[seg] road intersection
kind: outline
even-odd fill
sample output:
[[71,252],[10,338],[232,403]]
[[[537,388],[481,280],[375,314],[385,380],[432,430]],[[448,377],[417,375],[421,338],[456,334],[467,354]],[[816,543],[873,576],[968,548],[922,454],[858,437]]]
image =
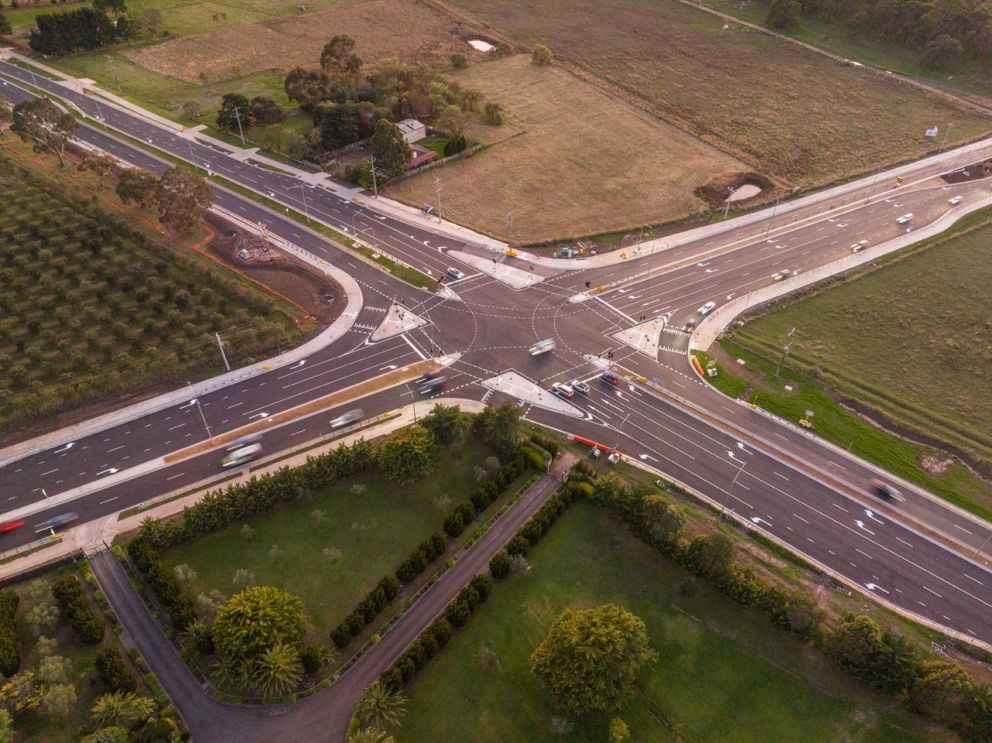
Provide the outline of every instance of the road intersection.
[[[604,443],[665,474],[864,591],[961,637],[992,644],[992,576],[978,550],[992,532],[986,523],[908,485],[906,502],[897,509],[873,499],[866,486],[878,469],[801,431],[721,396],[698,379],[687,362],[690,335],[681,329],[704,302],[724,303],[776,283],[772,275],[787,269],[792,276],[841,264],[860,240],[874,247],[906,233],[895,217],[913,212],[913,231],[947,214],[952,196],[974,204],[988,196],[989,178],[950,183],[940,175],[989,157],[992,144],[903,167],[908,187],[895,189],[878,178],[707,230],[694,239],[628,248],[626,260],[602,256],[569,264],[524,254],[507,258],[490,243],[436,234],[426,219],[414,223],[341,197],[338,193],[240,159],[14,66],[0,61],[0,93],[17,101],[31,95],[12,81],[40,87],[132,139],[82,125],[77,137],[134,165],[161,172],[169,163],[135,141],[195,164],[368,243],[436,278],[456,264],[466,277],[446,283],[450,292],[433,294],[408,286],[347,252],[285,214],[225,188],[216,189],[216,203],[250,223],[264,223],[269,233],[346,271],[361,285],[364,302],[348,332],[308,357],[168,407],[77,437],[46,440],[10,462],[0,453],[0,505],[35,525],[69,509],[90,521],[220,473],[220,452],[213,450],[166,463],[167,455],[412,363],[445,357],[448,395],[496,402],[505,395],[487,381],[511,371],[544,387],[577,378],[590,381],[591,393],[571,399],[579,417],[561,415],[522,400],[527,419]],[[276,451],[327,433],[329,420],[355,405],[350,402],[270,428],[265,437],[267,450]],[[422,325],[381,341],[371,339],[395,302],[423,320]],[[409,402],[415,391],[404,385],[371,393],[361,403],[368,415],[382,413]],[[651,320],[662,327],[654,355],[623,344],[613,335]],[[598,381],[603,365],[616,365],[627,377],[619,388]],[[545,337],[558,344],[552,353],[534,357],[526,349]],[[5,536],[5,549],[34,539],[33,529]],[[49,501],[81,487],[87,492],[69,504]],[[454,251],[486,259],[458,263]]]

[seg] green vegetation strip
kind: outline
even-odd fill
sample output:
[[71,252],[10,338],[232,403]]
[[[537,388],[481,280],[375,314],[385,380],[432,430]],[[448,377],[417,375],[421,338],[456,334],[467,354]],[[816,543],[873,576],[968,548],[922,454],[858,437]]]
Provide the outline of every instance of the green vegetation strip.
[[4,557],[0,560],[0,564],[6,564],[46,549],[57,544],[61,543],[62,539],[51,539],[44,543],[23,551]]
[[196,487],[167,498],[150,503],[137,506],[123,511],[118,514],[118,521],[123,520],[131,516],[136,515],[163,505],[186,497],[195,493],[203,492],[210,489],[215,488],[223,484],[239,477],[240,473],[234,473],[201,486]]

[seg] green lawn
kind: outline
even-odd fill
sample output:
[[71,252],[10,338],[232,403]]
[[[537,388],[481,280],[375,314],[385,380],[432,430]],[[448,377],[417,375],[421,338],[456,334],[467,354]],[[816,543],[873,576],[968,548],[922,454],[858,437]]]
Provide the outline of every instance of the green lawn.
[[688,574],[627,533],[607,512],[586,503],[576,503],[528,557],[533,570],[513,576],[497,586],[488,603],[409,687],[409,711],[396,735],[398,741],[492,741],[502,743],[564,740],[598,742],[605,740],[605,718],[578,721],[571,735],[561,736],[550,731],[551,716],[559,715],[529,668],[529,656],[559,612],[566,607],[584,608],[613,602],[634,612],[645,621],[652,646],[660,658],[640,675],[638,695],[622,710],[635,741],[886,741],[901,742],[952,739],[887,701],[871,694],[834,667],[822,655],[775,628],[757,611],[745,610],[700,581],[693,596],[681,597],[680,586]]
[[[392,573],[417,544],[439,529],[446,513],[453,506],[467,499],[477,482],[474,469],[491,453],[482,445],[468,438],[465,444],[446,448],[438,471],[429,479],[401,488],[375,472],[329,489],[306,501],[300,501],[248,521],[254,533],[249,542],[240,523],[187,544],[163,551],[162,558],[170,568],[183,562],[193,567],[198,574],[193,593],[218,590],[228,596],[237,591],[231,580],[239,567],[253,572],[258,584],[275,585],[302,597],[307,615],[314,628],[314,639],[326,642],[331,631],[384,575]],[[357,482],[366,486],[360,494],[352,489]],[[276,557],[270,556],[276,544]]]

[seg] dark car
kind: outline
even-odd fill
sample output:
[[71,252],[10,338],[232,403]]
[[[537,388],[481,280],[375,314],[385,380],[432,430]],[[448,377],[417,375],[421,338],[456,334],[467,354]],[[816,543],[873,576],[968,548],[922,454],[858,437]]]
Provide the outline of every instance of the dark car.
[[871,490],[876,494],[884,498],[897,502],[903,502],[904,498],[899,491],[884,481],[877,479],[872,479],[870,482]]
[[620,376],[614,372],[610,371],[604,371],[601,375],[601,379],[605,382],[614,386],[619,386],[621,382]]
[[435,376],[421,384],[418,389],[418,392],[422,395],[428,395],[445,389],[447,382],[446,377],[440,376]]

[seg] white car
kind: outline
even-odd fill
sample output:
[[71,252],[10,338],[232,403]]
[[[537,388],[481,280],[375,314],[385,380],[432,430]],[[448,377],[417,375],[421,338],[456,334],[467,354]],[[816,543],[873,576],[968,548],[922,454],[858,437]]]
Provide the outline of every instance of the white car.
[[862,250],[868,245],[868,240],[862,240],[855,243],[851,246],[851,252],[854,253],[860,252]]
[[782,270],[782,271],[774,273],[772,276],[773,281],[780,281],[786,278],[791,275],[791,271],[787,269]]
[[951,205],[955,205],[959,204],[963,200],[963,196],[956,196],[952,198],[947,202]]
[[714,301],[707,302],[698,309],[698,314],[701,316],[705,316],[711,312],[715,308],[716,304]]
[[226,468],[239,466],[247,463],[257,458],[262,453],[262,446],[256,443],[236,450],[226,455],[222,461],[222,466]]
[[360,420],[364,418],[364,413],[362,409],[358,408],[349,411],[331,421],[331,428],[335,429],[343,427]]
[[590,388],[588,384],[579,380],[572,380],[569,386],[573,388],[576,391],[584,395],[588,395],[590,392]]
[[898,224],[906,224],[910,222],[913,218],[913,213],[908,213],[901,216],[896,220]]
[[567,399],[571,399],[575,393],[574,389],[570,385],[556,382],[552,384],[551,391],[555,394]]
[[462,279],[466,276],[462,271],[458,269],[453,267],[449,267],[446,272],[447,276],[453,280],[458,280]]
[[546,339],[538,342],[529,348],[529,352],[531,356],[536,356],[553,351],[556,345],[554,339]]

